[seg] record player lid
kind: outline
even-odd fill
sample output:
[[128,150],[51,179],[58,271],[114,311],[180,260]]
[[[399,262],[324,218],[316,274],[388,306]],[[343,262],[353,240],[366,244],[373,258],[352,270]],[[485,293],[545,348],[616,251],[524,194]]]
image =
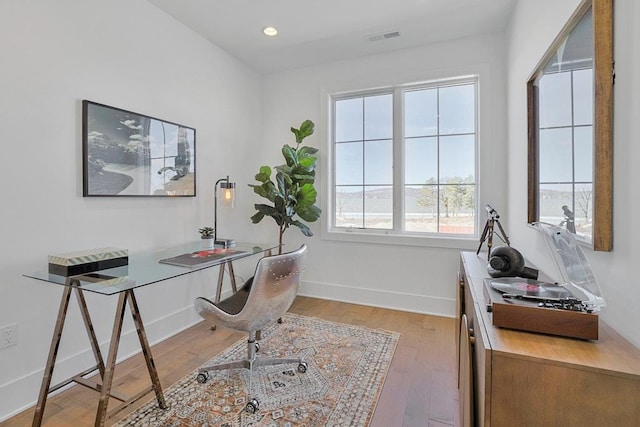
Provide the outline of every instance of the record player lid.
[[581,248],[572,233],[565,229],[554,225],[535,221],[532,225],[543,233],[546,243],[562,277],[559,284],[569,290],[574,297],[579,298],[588,309],[594,311],[600,311],[606,304],[592,270]]

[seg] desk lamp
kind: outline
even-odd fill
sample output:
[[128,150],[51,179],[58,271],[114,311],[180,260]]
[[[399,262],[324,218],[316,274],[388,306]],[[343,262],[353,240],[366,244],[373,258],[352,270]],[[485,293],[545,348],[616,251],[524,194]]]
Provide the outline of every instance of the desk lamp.
[[235,241],[231,239],[217,239],[217,210],[218,188],[218,184],[220,187],[220,194],[222,205],[226,207],[233,208],[235,203],[235,183],[229,181],[229,176],[217,180],[214,186],[214,245],[220,245],[226,248],[235,244]]

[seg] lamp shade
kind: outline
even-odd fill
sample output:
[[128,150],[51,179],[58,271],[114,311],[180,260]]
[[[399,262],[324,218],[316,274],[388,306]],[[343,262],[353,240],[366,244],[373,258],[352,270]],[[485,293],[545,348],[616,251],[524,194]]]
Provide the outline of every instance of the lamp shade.
[[232,182],[224,181],[220,183],[220,192],[219,196],[222,206],[232,208],[235,206],[235,189],[236,185]]

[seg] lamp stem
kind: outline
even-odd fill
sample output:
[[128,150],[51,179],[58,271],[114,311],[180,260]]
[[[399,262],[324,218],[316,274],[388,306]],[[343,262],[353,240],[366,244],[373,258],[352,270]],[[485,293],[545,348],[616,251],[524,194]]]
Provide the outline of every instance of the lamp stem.
[[218,186],[220,182],[224,181],[229,182],[229,178],[228,174],[226,178],[223,178],[219,179],[215,182],[214,189],[214,245],[216,241],[217,242],[217,197]]
[[215,247],[215,242],[217,238],[217,186],[219,181],[217,181],[214,186],[214,237],[214,245]]

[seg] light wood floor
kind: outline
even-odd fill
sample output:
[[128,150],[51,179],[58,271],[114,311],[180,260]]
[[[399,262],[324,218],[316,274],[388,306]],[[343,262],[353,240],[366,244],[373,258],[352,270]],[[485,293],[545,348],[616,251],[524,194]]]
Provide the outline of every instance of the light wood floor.
[[[455,319],[423,315],[303,297],[298,297],[290,311],[299,314],[345,323],[400,332],[401,336],[370,427],[418,426],[435,427],[458,425],[458,409],[455,362]],[[221,327],[212,332],[208,324],[202,322],[152,347],[153,354],[163,388],[167,388],[242,337],[243,333],[233,332]],[[78,385],[48,399],[43,426],[91,426],[94,422],[98,397],[96,392]],[[113,385],[114,389],[131,395],[149,385],[149,379],[142,355],[137,355],[117,365]],[[33,408],[1,423],[0,427],[20,427],[32,425]],[[151,393],[110,419],[108,425],[153,397]]]

